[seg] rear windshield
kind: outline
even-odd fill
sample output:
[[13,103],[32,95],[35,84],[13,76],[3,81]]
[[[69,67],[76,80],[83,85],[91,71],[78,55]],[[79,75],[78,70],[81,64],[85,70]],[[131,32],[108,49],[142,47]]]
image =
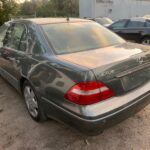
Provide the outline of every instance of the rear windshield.
[[96,23],[90,22],[80,22],[78,23],[68,23],[54,24],[50,24],[42,25],[44,32],[52,46],[56,54],[62,54],[79,52],[83,51],[96,49],[110,46],[124,42],[124,40],[113,33],[107,29]]

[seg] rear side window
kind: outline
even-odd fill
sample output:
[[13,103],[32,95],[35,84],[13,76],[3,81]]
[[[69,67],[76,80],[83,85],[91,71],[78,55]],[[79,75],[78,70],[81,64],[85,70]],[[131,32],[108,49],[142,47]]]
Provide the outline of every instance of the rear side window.
[[113,29],[121,29],[125,28],[125,26],[127,22],[127,20],[121,20],[115,23],[111,26]]
[[150,27],[150,21],[147,21],[146,23],[146,27]]
[[124,40],[109,30],[96,23],[92,22],[79,22],[75,23],[68,23],[52,24],[42,25],[42,27],[46,36],[48,40],[51,44],[56,53],[56,54],[60,54],[71,53],[77,52],[90,50],[100,48],[111,46],[116,44],[124,42]]
[[144,27],[145,26],[145,22],[143,21],[130,21],[127,26],[129,28],[137,28]]

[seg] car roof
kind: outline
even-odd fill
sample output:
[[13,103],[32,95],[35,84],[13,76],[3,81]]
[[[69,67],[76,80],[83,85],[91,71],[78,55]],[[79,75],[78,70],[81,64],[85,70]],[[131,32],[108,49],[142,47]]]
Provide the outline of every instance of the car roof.
[[[129,21],[129,20],[132,21],[137,21],[144,22],[149,19],[142,17],[134,17],[130,19],[123,19],[117,20],[120,21],[124,20]],[[117,22],[117,21],[116,21],[116,22]]]
[[138,21],[145,22],[147,19],[143,17],[136,17],[134,18],[129,19],[132,21]]
[[42,24],[50,24],[59,23],[63,23],[72,22],[70,23],[75,22],[89,22],[89,20],[76,18],[68,18],[70,19],[64,18],[31,18],[27,19],[19,19],[18,22],[20,20],[33,22],[33,23],[41,25]]

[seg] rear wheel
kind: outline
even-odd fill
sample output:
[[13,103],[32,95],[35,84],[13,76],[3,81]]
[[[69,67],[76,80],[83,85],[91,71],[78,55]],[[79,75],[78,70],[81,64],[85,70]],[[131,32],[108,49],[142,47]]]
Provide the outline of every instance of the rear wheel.
[[142,44],[146,45],[150,45],[150,37],[147,37],[142,40]]
[[40,105],[38,97],[37,97],[35,92],[31,85],[30,86],[29,82],[25,81],[23,88],[23,93],[26,105],[27,108],[30,115],[34,120],[38,122],[47,120],[47,118],[41,106]]

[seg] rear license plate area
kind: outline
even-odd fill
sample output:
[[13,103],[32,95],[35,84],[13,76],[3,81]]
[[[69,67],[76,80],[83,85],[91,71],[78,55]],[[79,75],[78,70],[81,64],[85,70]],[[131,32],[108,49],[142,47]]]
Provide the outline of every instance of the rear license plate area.
[[149,71],[146,71],[145,69],[143,70],[137,71],[122,77],[121,80],[121,81],[124,91],[128,91],[140,86],[141,85],[148,81],[149,79]]

